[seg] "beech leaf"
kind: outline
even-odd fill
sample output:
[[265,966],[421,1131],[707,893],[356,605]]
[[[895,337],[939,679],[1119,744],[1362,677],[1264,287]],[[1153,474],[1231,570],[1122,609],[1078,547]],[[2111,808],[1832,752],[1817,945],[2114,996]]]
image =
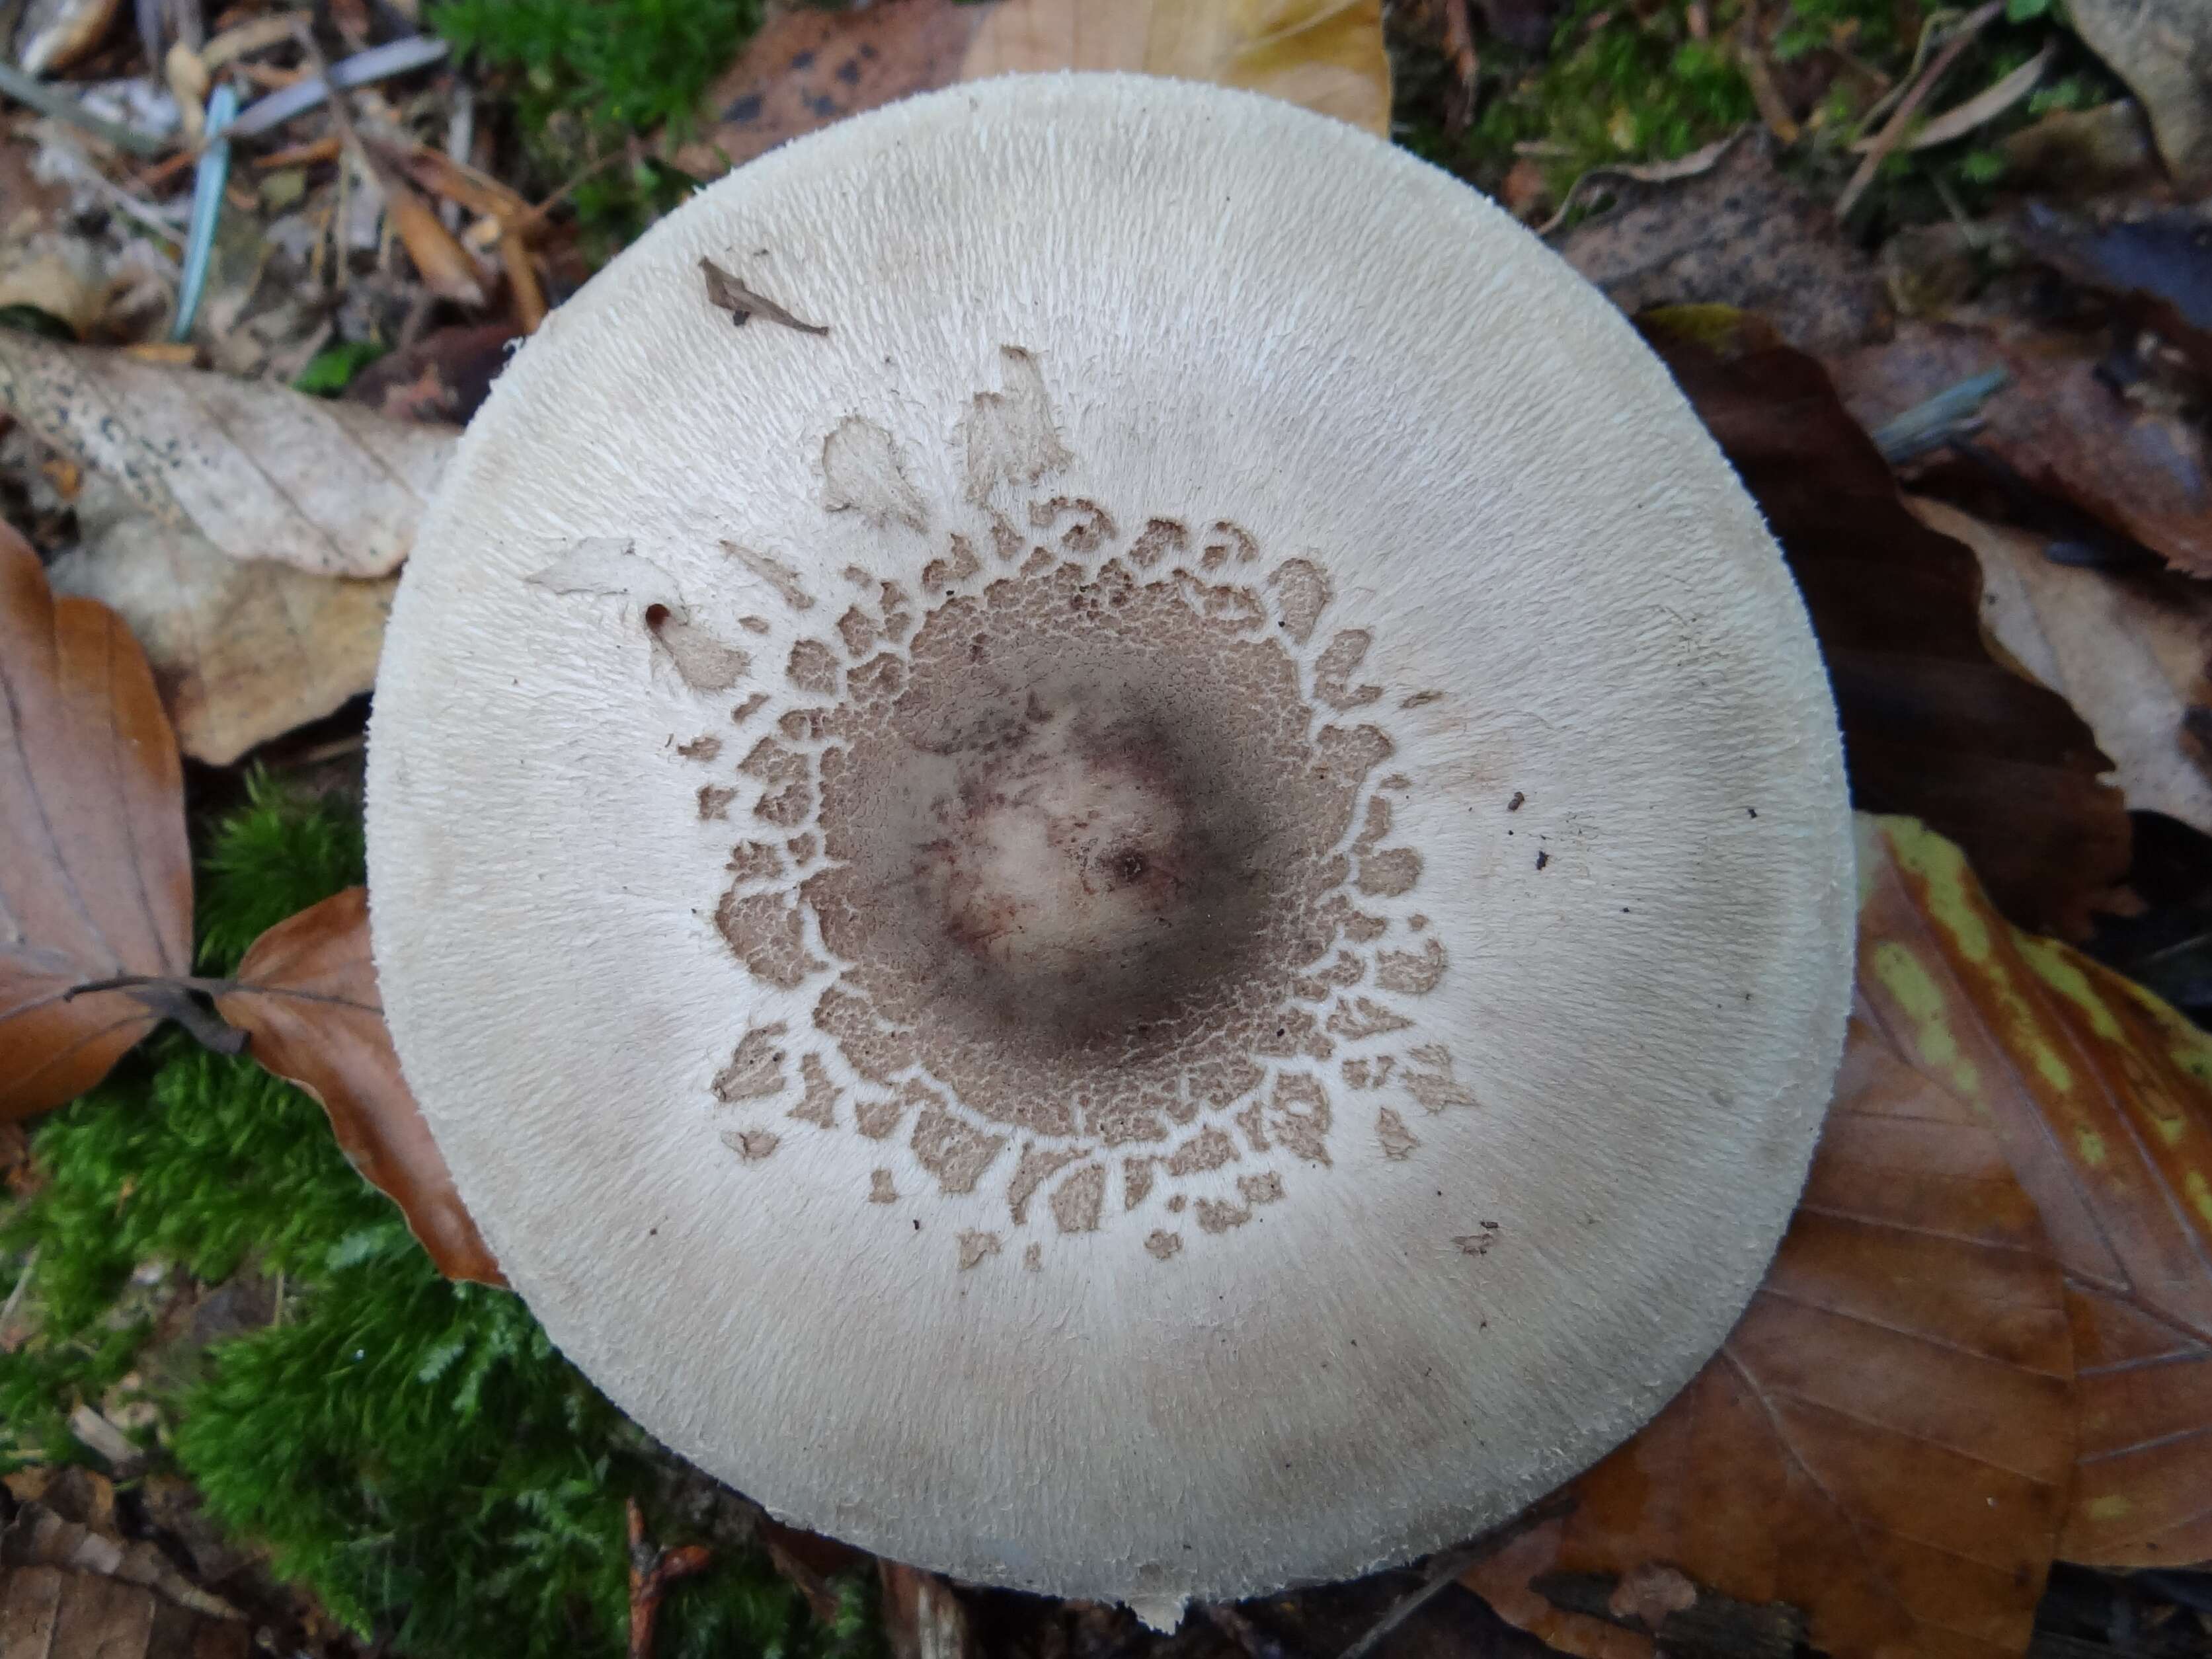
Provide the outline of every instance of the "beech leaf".
[[[133,516],[96,526],[88,510],[80,510],[88,539],[58,559],[48,574],[56,590],[112,605],[144,648],[185,753],[210,764],[227,765],[258,744],[326,714],[372,688],[397,576],[356,581],[313,575],[279,562],[230,557],[191,528],[172,532],[149,517]],[[87,503],[105,493],[100,480],[88,482]]]
[[[1964,1101],[1916,1072],[1863,997],[1806,1190],[1766,1279],[1720,1353],[1642,1434],[1572,1484],[1577,1506],[1470,1571],[1467,1582],[1510,1621],[1585,1659],[1650,1659],[1656,1645],[1679,1645],[1691,1619],[1779,1631],[1783,1652],[1801,1640],[1839,1659],[2016,1654],[2025,1649],[2064,1512],[2075,1451],[2070,1336],[2061,1276],[1997,1133]],[[1672,1567],[1695,1587],[1695,1600],[1627,1594],[1653,1566]],[[1862,964],[1881,961],[1887,941],[1862,917]]]
[[[1835,1097],[1794,1222],[1759,1291],[1718,1356],[1642,1433],[1568,1487],[1575,1505],[1471,1570],[1466,1581],[1515,1624],[1585,1659],[1644,1659],[1702,1627],[1849,1658],[2022,1652],[2051,1557],[2106,1565],[2185,1565],[2212,1547],[2212,1040],[2155,998],[2063,945],[2011,928],[1975,881],[1959,848],[1911,818],[1860,817],[1859,994]],[[1647,1593],[1662,1570],[1686,1577],[1695,1595]]]
[[182,977],[191,971],[191,874],[177,746],[145,658],[118,616],[96,602],[53,597],[34,551],[13,530],[0,525],[0,1121],[47,1110],[93,1087],[165,1014],[180,1012],[182,996],[169,987],[136,985],[73,995],[79,986],[119,979]]
[[984,18],[967,56],[961,79],[1061,70],[1131,71],[1204,82],[1264,93],[1388,137],[1391,72],[1383,40],[1381,0],[1001,0]]
[[447,428],[387,419],[359,406],[216,374],[149,363],[124,353],[53,344],[18,331],[0,331],[0,407],[86,468],[112,475],[145,515],[172,532],[195,532],[233,560],[271,560],[316,574],[375,578],[401,564],[455,434]]
[[233,986],[215,996],[217,1012],[249,1035],[249,1054],[266,1069],[298,1085],[324,1105],[341,1147],[361,1175],[398,1202],[416,1238],[447,1277],[504,1285],[505,1279],[459,1198],[442,1158],[403,1079],[384,1018],[369,943],[367,890],[356,886],[269,928],[247,949]]
[[1957,848],[1910,821],[1884,819],[1862,829],[1863,939],[1881,943],[1860,983],[1869,1006],[1918,1073],[1990,1124],[2038,1212],[2063,1275],[2077,1364],[2081,1455],[2059,1552],[2063,1559],[2100,1565],[2177,1565],[2212,1557],[2212,1041],[2161,1001],[2074,951],[2008,928],[1992,908]]

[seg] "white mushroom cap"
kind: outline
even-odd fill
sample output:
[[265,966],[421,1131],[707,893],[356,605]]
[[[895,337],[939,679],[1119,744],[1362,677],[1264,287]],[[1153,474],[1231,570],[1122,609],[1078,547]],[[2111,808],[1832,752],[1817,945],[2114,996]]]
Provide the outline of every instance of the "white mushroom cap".
[[[1133,77],[1046,77],[966,86],[844,123],[744,167],[650,232],[525,347],[459,447],[398,594],[374,714],[369,820],[376,959],[403,1066],[476,1220],[554,1340],[639,1423],[781,1516],[961,1578],[1173,1609],[1399,1562],[1500,1521],[1638,1427],[1713,1352],[1758,1281],[1796,1197],[1838,1060],[1850,988],[1852,855],[1836,720],[1802,605],[1754,509],[1661,367],[1604,300],[1488,202],[1373,137],[1258,96]],[[710,304],[701,260],[826,337]]]

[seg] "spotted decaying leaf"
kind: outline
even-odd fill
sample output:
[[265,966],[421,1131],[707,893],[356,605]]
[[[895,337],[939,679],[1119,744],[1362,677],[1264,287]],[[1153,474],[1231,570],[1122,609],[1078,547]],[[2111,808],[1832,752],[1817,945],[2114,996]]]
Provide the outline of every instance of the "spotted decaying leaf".
[[991,8],[953,0],[886,0],[861,9],[793,8],[769,20],[702,100],[696,135],[668,141],[674,165],[699,177],[714,177],[796,137],[845,117],[957,81],[971,41]]
[[1957,848],[1915,825],[1886,819],[1863,841],[1863,933],[1880,945],[1861,974],[1866,997],[1919,1073],[1986,1118],[2033,1203],[2063,1275],[2078,1375],[2080,1456],[2059,1552],[2063,1559],[2108,1565],[2177,1565],[2212,1558],[2212,1040],[2156,998],[2071,950],[2010,929],[1995,915]]
[[386,575],[403,562],[455,434],[442,427],[388,419],[357,406],[212,373],[150,364],[119,352],[57,345],[12,330],[0,335],[0,407],[82,466],[112,477],[140,513],[170,533],[195,532],[230,559],[278,562],[314,574],[363,578]]
[[1842,1659],[2019,1653],[2052,1556],[2110,1565],[2187,1562],[2212,1553],[2212,1042],[2156,1000],[2063,945],[2011,929],[1977,885],[1959,849],[1912,819],[1861,817],[1859,994],[1837,1091],[1799,1209],[1765,1281],[1720,1354],[1644,1431],[1569,1487],[1575,1507],[1471,1570],[1467,1582],[1515,1624],[1587,1659],[1644,1659],[1702,1626],[1786,1651],[1803,1642]]
[[1093,0],[1002,0],[983,21],[963,65],[962,79],[1054,70],[1120,70],[1206,82],[1264,93],[1388,137],[1390,105],[1390,70],[1383,39],[1381,0],[1123,0],[1104,6]]
[[2061,696],[1994,659],[1982,634],[1980,571],[1970,550],[1921,524],[1905,507],[1888,465],[1844,406],[1821,364],[1782,343],[1760,320],[1724,307],[1698,306],[1646,313],[1637,320],[1758,502],[1803,594],[1838,703],[1855,805],[1863,810],[1913,814],[1960,842],[2008,917],[2069,939],[2087,936],[2096,902],[2124,877],[2130,858],[2130,830],[2123,795],[2103,779],[2111,767],[2086,723]]
[[260,935],[241,961],[234,988],[216,995],[216,1011],[249,1035],[249,1054],[265,1068],[301,1086],[324,1106],[342,1147],[360,1174],[397,1201],[416,1237],[447,1277],[503,1285],[496,1262],[469,1216],[402,1075],[383,1014],[369,944],[367,890],[356,886],[299,914]]
[[127,976],[174,976],[189,973],[192,885],[177,747],[144,656],[115,613],[85,599],[54,599],[33,550],[15,532],[0,525],[0,1121],[45,1111],[92,1087],[168,1011],[159,988],[137,987],[72,995],[76,986]]

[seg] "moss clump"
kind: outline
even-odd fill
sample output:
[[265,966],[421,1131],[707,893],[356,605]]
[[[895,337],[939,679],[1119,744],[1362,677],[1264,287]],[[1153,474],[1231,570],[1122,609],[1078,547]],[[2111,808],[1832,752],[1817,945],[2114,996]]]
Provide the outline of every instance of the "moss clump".
[[[730,64],[762,21],[762,0],[445,0],[429,11],[428,27],[500,76],[501,88],[513,102],[533,185],[548,189],[571,183],[635,137],[665,126],[685,131],[709,83]],[[697,181],[647,155],[575,181],[571,199],[593,258],[609,258],[686,198]]]
[[[515,1297],[441,1279],[388,1203],[351,1171],[314,1101],[243,1059],[216,1057],[166,1031],[100,1089],[44,1121],[33,1139],[37,1187],[0,1225],[0,1284],[28,1272],[34,1334],[0,1363],[0,1467],[61,1459],[73,1449],[66,1417],[78,1401],[101,1401],[135,1366],[137,1389],[161,1407],[155,1455],[173,1457],[227,1526],[268,1545],[273,1571],[305,1583],[338,1618],[398,1651],[455,1659],[525,1653],[620,1654],[627,1623],[624,1499],[640,1498],[659,1535],[697,1535],[702,1517],[678,1514],[680,1488],[701,1489],[562,1359]],[[351,804],[308,799],[256,779],[246,805],[215,828],[202,853],[200,959],[210,972],[228,972],[259,929],[361,878],[361,823]],[[874,1650],[865,1598],[848,1586],[843,1617],[818,1622],[754,1548],[723,1543],[711,1571],[678,1588],[664,1612],[659,1654],[839,1659]],[[179,1359],[155,1334],[177,1291],[250,1269],[282,1282],[279,1322]]]
[[575,116],[603,136],[650,128],[689,118],[710,80],[722,70],[761,21],[761,0],[446,0],[430,11],[428,24],[459,52],[477,55],[487,66],[514,72],[514,94],[526,126],[539,130],[558,113]]

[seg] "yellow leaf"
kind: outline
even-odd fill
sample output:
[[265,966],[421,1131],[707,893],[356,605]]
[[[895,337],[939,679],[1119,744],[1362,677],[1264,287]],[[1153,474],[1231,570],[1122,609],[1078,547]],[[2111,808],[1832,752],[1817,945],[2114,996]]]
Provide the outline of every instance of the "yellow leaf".
[[1389,65],[1383,42],[1381,0],[1005,0],[985,18],[963,64],[962,79],[1054,70],[1120,70],[1206,82],[1264,93],[1388,136],[1390,103]]

